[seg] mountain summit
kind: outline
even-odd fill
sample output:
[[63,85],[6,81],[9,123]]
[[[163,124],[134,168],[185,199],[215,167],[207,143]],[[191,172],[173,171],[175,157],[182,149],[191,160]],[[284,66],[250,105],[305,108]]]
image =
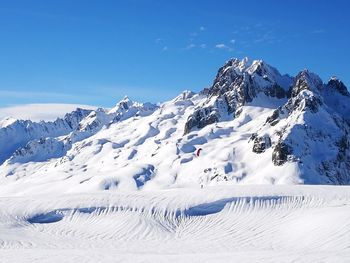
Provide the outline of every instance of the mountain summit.
[[283,75],[263,60],[230,59],[220,68],[211,86],[197,94],[187,90],[175,98],[158,106],[148,103],[136,103],[126,97],[110,109],[85,110],[79,109],[54,122],[35,122],[18,120],[4,121],[0,129],[0,183],[10,187],[15,181],[28,179],[28,191],[49,191],[56,188],[50,186],[61,183],[65,192],[76,191],[167,188],[171,186],[220,184],[224,183],[247,184],[350,184],[350,95],[344,84],[333,76],[326,84],[315,74],[304,69],[295,76]]

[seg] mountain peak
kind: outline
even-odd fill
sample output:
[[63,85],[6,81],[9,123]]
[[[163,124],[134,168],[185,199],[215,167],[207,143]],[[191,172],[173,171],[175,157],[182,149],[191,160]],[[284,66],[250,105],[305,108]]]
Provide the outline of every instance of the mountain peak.
[[322,89],[323,83],[320,77],[316,74],[311,72],[307,69],[304,69],[298,73],[294,79],[294,82],[291,91],[291,96],[294,97],[298,95],[301,91],[305,90],[309,90],[317,93]]
[[121,101],[130,101],[130,99],[126,94]]
[[121,110],[128,110],[134,103],[128,96],[124,96],[123,99],[118,102],[109,112],[109,113],[113,113],[117,112]]
[[345,96],[350,96],[350,94],[347,88],[342,81],[341,81],[334,76],[332,76],[329,81],[328,80],[327,87],[331,90],[335,90],[339,92],[341,94]]
[[[93,189],[110,190],[111,183],[116,190],[126,187],[141,189],[144,185],[150,189],[158,184],[162,187],[163,177],[165,185],[188,183],[212,184],[228,181],[240,183],[269,183],[273,184],[306,183],[349,184],[350,156],[350,107],[349,96],[344,96],[346,88],[342,82],[333,76],[326,85],[316,74],[304,69],[294,77],[283,75],[264,61],[234,58],[226,62],[219,71],[211,87],[198,95],[186,90],[172,100],[158,106],[148,103],[133,102],[126,96],[111,110],[99,109],[92,111],[77,110],[66,117],[51,123],[33,123],[29,121],[16,121],[0,130],[0,175],[21,177],[25,176],[37,178],[54,170],[63,178],[79,176],[88,180],[72,180],[72,186],[82,189]],[[200,157],[194,154],[199,147],[203,150]],[[292,96],[288,97],[286,87],[291,87]]]
[[235,70],[237,72],[235,73],[241,74],[247,70],[252,64],[255,60],[253,61],[248,58],[249,57],[245,57],[242,59],[236,58],[232,58],[227,61],[226,62],[223,66],[222,69],[225,69],[230,68]]
[[6,127],[12,124],[18,120],[16,119],[11,117],[7,117],[5,118],[0,120],[0,128]]

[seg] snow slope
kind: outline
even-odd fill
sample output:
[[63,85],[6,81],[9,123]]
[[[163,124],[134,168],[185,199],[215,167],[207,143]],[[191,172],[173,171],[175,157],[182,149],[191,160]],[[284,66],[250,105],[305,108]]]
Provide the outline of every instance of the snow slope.
[[[221,122],[183,136],[185,121],[196,105],[206,98],[186,92],[173,100],[163,104],[150,115],[129,117],[122,121],[109,122],[111,118],[104,122],[105,115],[102,111],[95,116],[94,112],[82,120],[78,130],[57,138],[36,141],[29,143],[21,150],[16,151],[0,168],[0,173],[4,175],[0,179],[3,193],[16,191],[16,195],[41,192],[87,192],[95,190],[111,190],[163,189],[174,186],[192,185],[196,186],[223,183],[273,183],[277,184],[290,183],[297,183],[298,178],[293,163],[274,167],[269,154],[261,155],[257,159],[255,153],[251,151],[252,146],[249,142],[252,128],[265,121],[274,109],[258,107],[252,104],[237,118],[231,121]],[[199,158],[194,157],[194,150],[201,146],[203,150]],[[26,188],[18,187],[22,182],[26,182]],[[248,163],[248,159],[256,159],[256,162]],[[262,95],[260,100],[267,100],[266,96]]]
[[[348,262],[350,257],[350,187],[341,185],[350,185],[350,141],[349,115],[350,95],[343,83],[335,78],[324,84],[316,74],[304,70],[294,77],[283,75],[261,60],[254,61],[233,59],[220,68],[212,86],[197,94],[186,90],[173,100],[157,105],[135,102],[126,97],[110,109],[77,109],[54,121],[35,122],[28,120],[7,119],[0,122],[0,261],[11,262],[219,262]],[[196,149],[202,149],[199,156],[195,155]]]
[[[17,189],[17,194],[39,191],[57,191],[57,184],[62,185],[63,192],[87,192],[91,190],[111,190],[164,189],[170,186],[229,184],[350,184],[350,131],[348,115],[350,111],[350,95],[343,83],[334,77],[326,84],[315,74],[305,70],[294,77],[279,74],[278,70],[260,60],[251,61],[246,58],[229,60],[220,68],[212,86],[198,94],[186,91],[172,100],[159,105],[133,102],[127,96],[111,109],[78,110],[52,122],[36,122],[15,120],[4,120],[0,129],[0,182],[5,191],[12,192],[19,179],[28,180],[26,189]],[[199,159],[194,153],[197,148],[202,148]]]
[[0,254],[2,262],[178,262],[348,262],[350,255],[350,187],[320,186],[219,186],[202,189],[194,188],[182,188],[153,191],[130,192],[51,195],[34,195],[23,197],[0,197]]

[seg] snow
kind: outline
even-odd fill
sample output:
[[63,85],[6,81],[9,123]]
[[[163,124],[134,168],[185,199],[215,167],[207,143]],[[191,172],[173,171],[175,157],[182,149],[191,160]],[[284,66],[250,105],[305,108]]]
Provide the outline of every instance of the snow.
[[219,186],[202,188],[174,188],[166,190],[115,192],[92,192],[88,194],[42,195],[29,195],[22,197],[1,196],[0,201],[0,255],[3,262],[84,262],[233,262],[347,262],[350,255],[349,243],[350,239],[350,188],[330,186]]
[[[318,115],[303,113],[302,102],[297,111],[290,115],[281,116],[279,123],[275,126],[266,125],[266,120],[278,106],[286,101],[260,94],[250,103],[244,106],[240,115],[232,120],[229,115],[223,117],[221,122],[209,125],[199,130],[195,130],[184,136],[185,122],[196,106],[201,105],[206,98],[185,92],[173,100],[162,104],[158,107],[135,103],[125,98],[111,111],[100,109],[93,111],[81,120],[76,130],[68,130],[56,136],[29,141],[12,154],[7,151],[6,155],[11,157],[0,166],[0,182],[3,194],[16,192],[19,196],[38,192],[55,193],[82,193],[93,191],[157,190],[172,187],[195,187],[222,184],[277,184],[328,183],[328,179],[315,174],[319,160],[336,157],[337,153],[333,139],[325,140],[321,138],[336,138],[341,136],[336,125],[325,110],[321,109]],[[289,162],[281,166],[274,165],[271,159],[273,148],[268,148],[265,152],[257,154],[252,151],[253,143],[250,139],[253,133],[258,131],[259,136],[270,136],[273,144],[280,139],[276,131],[285,129],[283,139],[294,141],[295,153],[302,155],[311,151],[311,156],[305,155],[307,166],[301,166],[296,162]],[[303,129],[305,122],[314,127],[313,131]],[[18,178],[26,182],[25,187],[18,187]],[[199,158],[194,155],[197,148],[203,149]],[[324,125],[318,128],[319,116],[325,121]],[[139,177],[141,173],[146,176],[141,184]],[[324,152],[323,144],[328,147],[325,155],[319,155]],[[297,144],[297,140],[303,140],[304,144]]]
[[[305,71],[299,74],[301,85],[290,99],[266,96],[263,88],[277,82],[287,91],[293,78],[280,75],[277,70],[260,60],[250,61],[246,59],[227,62],[232,71],[227,74],[251,74],[257,93],[252,101],[243,103],[237,116],[229,113],[226,102],[215,95],[210,97],[185,91],[172,100],[158,105],[134,102],[126,96],[111,109],[95,108],[91,110],[78,109],[53,122],[37,122],[7,118],[0,121],[0,259],[4,262],[236,262],[347,262],[350,257],[350,186],[327,186],[322,184],[349,184],[346,166],[349,159],[348,136],[350,129],[342,118],[349,113],[348,97],[322,84],[315,74]],[[208,105],[215,109],[207,114],[218,114],[221,120],[200,128],[195,127],[184,136],[185,123],[193,112]],[[275,165],[271,155],[280,141],[293,145],[293,156],[281,165]],[[258,153],[252,150],[255,143],[252,135],[259,136],[268,147]],[[26,106],[25,110],[34,120],[39,108]],[[323,161],[328,171],[321,174],[320,165]],[[266,121],[277,112],[276,123]],[[199,156],[195,155],[197,149],[202,149]]]
[[[185,93],[141,115],[128,113],[143,112],[142,107],[135,111],[130,108],[135,103],[129,103],[127,110],[114,109],[111,113],[101,109],[92,112],[83,119],[79,129],[56,140],[48,139],[48,143],[32,146],[30,154],[25,154],[15,161],[6,161],[0,168],[0,246],[0,258],[5,262],[99,262],[231,262],[347,262],[350,255],[350,187],[293,185],[301,183],[298,166],[293,162],[280,166],[274,166],[271,161],[271,149],[258,155],[251,151],[252,145],[249,141],[252,131],[257,129],[268,134],[271,127],[263,125],[280,101],[262,95],[244,107],[238,118],[210,125],[183,136],[183,128],[188,116],[205,99],[198,95]],[[62,142],[62,138],[76,138],[67,152],[59,152],[53,142]],[[78,130],[86,131],[96,121],[100,123],[97,129],[89,129],[88,136],[76,137]],[[203,149],[199,157],[193,154],[198,147]],[[59,156],[48,155],[47,148]],[[120,118],[111,122],[117,111]],[[295,115],[286,117],[288,123]]]

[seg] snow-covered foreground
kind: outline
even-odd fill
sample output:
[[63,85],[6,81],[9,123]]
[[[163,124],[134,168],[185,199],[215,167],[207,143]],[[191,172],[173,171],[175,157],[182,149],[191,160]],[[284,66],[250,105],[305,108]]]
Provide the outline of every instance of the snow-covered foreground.
[[100,192],[85,194],[6,196],[0,197],[0,262],[7,262],[242,262],[350,262],[350,187],[332,186],[262,186],[214,186],[203,188],[176,188],[164,190],[117,192]]

